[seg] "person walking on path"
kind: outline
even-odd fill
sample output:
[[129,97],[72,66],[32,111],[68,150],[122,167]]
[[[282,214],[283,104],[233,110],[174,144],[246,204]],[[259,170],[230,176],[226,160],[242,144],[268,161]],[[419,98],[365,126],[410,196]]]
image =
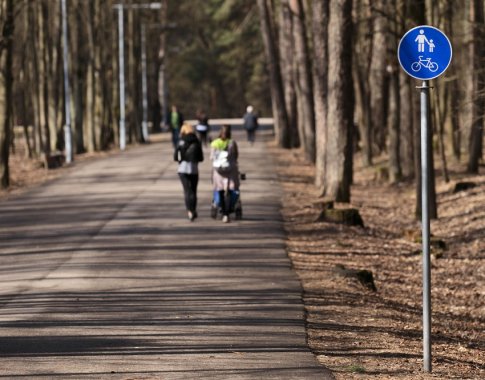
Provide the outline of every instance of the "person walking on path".
[[178,169],[178,173],[183,187],[184,193],[185,204],[189,220],[192,221],[197,217],[197,187],[199,178],[198,171],[198,163],[203,161],[203,152],[200,142],[194,132],[194,129],[190,124],[184,123],[181,128],[179,141],[174,153],[174,160],[179,162]]
[[178,110],[176,105],[172,105],[172,109],[168,116],[167,124],[172,134],[172,142],[174,149],[176,149],[178,145],[179,138],[181,126],[183,125],[184,121],[184,119],[182,113]]
[[200,140],[203,144],[205,146],[207,146],[207,141],[208,133],[210,130],[210,128],[207,115],[202,111],[198,111],[197,114],[197,118],[198,122],[196,126],[196,130]]
[[231,206],[229,192],[232,191],[238,191],[240,184],[239,180],[238,157],[238,147],[236,142],[231,139],[231,127],[228,125],[223,125],[220,131],[219,137],[211,142],[211,159],[213,163],[212,180],[214,193],[218,192],[218,197],[223,216],[222,222],[229,223],[229,215]]
[[255,136],[256,130],[258,127],[258,121],[257,117],[253,112],[253,107],[250,105],[247,107],[245,115],[243,117],[243,126],[244,128],[247,132],[247,141],[252,145],[254,144],[255,140]]

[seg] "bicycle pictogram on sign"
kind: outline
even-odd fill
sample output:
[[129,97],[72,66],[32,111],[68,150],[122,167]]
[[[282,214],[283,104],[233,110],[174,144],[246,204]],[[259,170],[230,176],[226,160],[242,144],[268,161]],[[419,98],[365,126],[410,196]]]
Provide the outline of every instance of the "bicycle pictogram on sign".
[[439,67],[437,63],[433,62],[431,62],[431,58],[422,59],[423,56],[419,56],[419,61],[412,63],[411,68],[413,71],[418,72],[422,67],[428,69],[432,72],[436,72],[437,71]]

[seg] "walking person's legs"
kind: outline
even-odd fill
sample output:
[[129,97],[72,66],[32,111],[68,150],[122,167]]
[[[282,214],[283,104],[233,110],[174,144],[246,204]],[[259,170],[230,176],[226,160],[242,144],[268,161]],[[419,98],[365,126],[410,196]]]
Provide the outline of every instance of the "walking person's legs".
[[225,223],[229,222],[229,208],[230,206],[227,201],[226,196],[226,191],[222,190],[220,191],[219,192],[219,198],[220,206],[223,216],[223,217],[222,221]]
[[205,132],[201,132],[199,133],[200,139],[201,141],[204,146],[207,146],[207,132],[203,131]]
[[194,220],[197,216],[197,193],[198,179],[198,174],[193,174],[188,176],[189,178],[189,195],[188,193],[189,211],[192,212],[192,213]]
[[173,129],[172,132],[172,141],[174,149],[177,147],[179,140],[179,130],[177,129]]
[[248,141],[249,141],[251,145],[253,145],[255,141],[255,130],[248,130]]
[[194,201],[194,196],[192,182],[192,176],[187,174],[179,173],[179,177],[181,181],[183,187],[184,193],[184,198],[186,210],[188,211],[188,216],[191,221],[194,219],[194,211],[193,207]]

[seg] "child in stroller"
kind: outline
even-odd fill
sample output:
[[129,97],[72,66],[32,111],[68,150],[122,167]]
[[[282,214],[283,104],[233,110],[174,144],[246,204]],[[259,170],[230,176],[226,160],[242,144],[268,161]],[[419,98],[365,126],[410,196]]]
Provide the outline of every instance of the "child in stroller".
[[[223,193],[224,198],[224,203],[229,205],[228,213],[229,215],[233,213],[235,214],[235,220],[242,220],[242,207],[239,190],[229,190]],[[220,214],[223,217],[223,209],[221,205],[221,193],[218,191],[213,191],[213,197],[211,207],[211,217],[216,220]]]
[[227,224],[230,220],[229,215],[234,212],[239,220],[242,216],[242,211],[239,192],[240,178],[238,166],[238,148],[236,142],[231,139],[231,127],[228,125],[223,125],[220,131],[219,137],[211,142],[211,155],[213,170],[212,170],[213,196],[211,211],[211,216],[216,219],[220,211],[222,215],[222,221]]

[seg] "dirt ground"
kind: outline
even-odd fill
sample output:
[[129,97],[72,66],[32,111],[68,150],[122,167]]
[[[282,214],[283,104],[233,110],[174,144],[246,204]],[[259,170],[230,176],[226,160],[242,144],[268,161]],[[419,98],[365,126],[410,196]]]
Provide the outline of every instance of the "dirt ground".
[[[433,249],[431,258],[432,272],[432,374],[423,374],[422,345],[422,265],[421,244],[417,237],[421,235],[420,224],[414,218],[415,189],[412,183],[393,186],[377,179],[376,168],[363,168],[357,158],[351,204],[337,204],[336,208],[356,207],[364,220],[364,228],[317,221],[321,212],[315,204],[319,199],[313,183],[314,168],[305,162],[298,151],[290,152],[273,148],[284,193],[282,211],[288,236],[287,246],[290,257],[304,287],[304,302],[307,313],[308,342],[320,362],[335,372],[337,379],[485,379],[485,259],[485,176],[467,176],[456,174],[464,170],[458,165],[453,166],[452,181],[446,185],[440,175],[437,182],[439,220],[432,221],[431,234],[447,243],[445,249]],[[356,270],[366,269],[372,271],[377,291],[368,290],[355,279],[341,276],[336,269],[337,263]],[[453,194],[454,184],[458,181],[474,181],[478,187]]]
[[[352,207],[358,208],[365,224],[364,228],[316,221],[321,211],[314,205],[319,198],[313,183],[314,168],[305,162],[298,151],[289,152],[272,147],[284,193],[282,210],[288,235],[288,253],[304,287],[304,302],[307,313],[308,342],[322,364],[333,370],[338,379],[485,379],[485,259],[485,175],[475,177],[459,175],[464,169],[458,165],[453,166],[452,181],[446,185],[439,176],[437,182],[439,219],[432,222],[431,233],[446,242],[446,249],[432,251],[432,340],[433,374],[422,373],[422,270],[421,245],[416,239],[421,227],[414,217],[414,189],[412,184],[392,186],[376,179],[376,168],[363,168],[356,159],[355,184],[352,189]],[[71,168],[45,170],[40,161],[31,161],[15,154],[11,159],[12,186],[10,191],[0,191],[0,199],[26,190],[37,184],[61,175]],[[356,280],[340,276],[334,268],[337,263],[349,269],[366,269],[372,271],[377,291],[368,290]],[[478,187],[457,193],[452,192],[456,181],[474,181]],[[110,153],[76,156],[77,162]],[[350,205],[336,205],[338,209]]]

